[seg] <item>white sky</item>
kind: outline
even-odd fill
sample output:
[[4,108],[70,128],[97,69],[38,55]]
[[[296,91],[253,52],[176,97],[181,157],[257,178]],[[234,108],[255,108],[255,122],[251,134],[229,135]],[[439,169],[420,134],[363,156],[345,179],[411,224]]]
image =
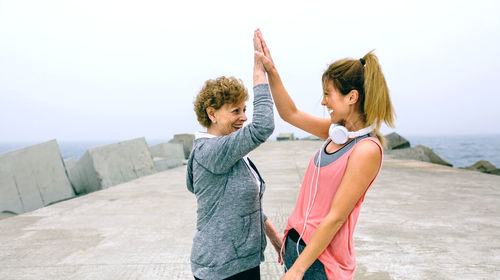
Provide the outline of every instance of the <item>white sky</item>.
[[[193,100],[205,80],[223,75],[241,78],[251,93],[253,55],[252,38],[254,28],[261,28],[286,86],[299,108],[317,116],[327,116],[321,105],[321,75],[329,63],[344,57],[358,58],[374,48],[379,58],[391,92],[392,101],[397,113],[396,131],[403,135],[483,134],[500,133],[500,86],[498,81],[500,73],[500,1],[333,1],[233,1],[14,1],[0,0],[0,141],[85,140],[123,140],[144,136],[148,139],[169,139],[175,133],[191,133],[201,129],[196,120],[192,107]],[[283,122],[276,113],[276,133],[293,131],[298,136],[308,135]],[[251,119],[251,98],[248,104]]]

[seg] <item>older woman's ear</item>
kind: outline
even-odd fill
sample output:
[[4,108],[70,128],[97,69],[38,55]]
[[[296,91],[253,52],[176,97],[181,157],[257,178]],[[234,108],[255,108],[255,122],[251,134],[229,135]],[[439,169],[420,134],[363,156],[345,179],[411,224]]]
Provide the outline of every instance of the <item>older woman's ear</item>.
[[215,114],[215,110],[216,112],[215,108],[211,107],[207,107],[206,110],[206,112],[208,116],[212,123],[216,123]]

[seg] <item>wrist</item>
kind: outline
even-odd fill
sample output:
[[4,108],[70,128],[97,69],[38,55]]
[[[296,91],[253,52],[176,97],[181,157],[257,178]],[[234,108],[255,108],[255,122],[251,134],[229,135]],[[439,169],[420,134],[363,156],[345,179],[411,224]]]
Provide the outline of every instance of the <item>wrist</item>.
[[254,74],[253,77],[254,86],[256,85],[263,84],[267,84],[268,82],[265,74],[261,75],[262,74]]
[[299,276],[302,277],[303,277],[305,273],[305,269],[303,270],[294,265],[290,268],[290,271],[294,273],[294,274]]

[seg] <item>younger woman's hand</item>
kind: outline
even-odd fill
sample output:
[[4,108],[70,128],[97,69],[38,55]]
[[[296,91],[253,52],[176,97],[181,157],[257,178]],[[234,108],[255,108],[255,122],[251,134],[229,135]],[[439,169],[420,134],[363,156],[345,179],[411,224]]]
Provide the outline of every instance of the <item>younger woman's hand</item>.
[[299,280],[303,279],[304,273],[298,272],[292,268],[288,270],[285,275],[280,278],[280,280]]

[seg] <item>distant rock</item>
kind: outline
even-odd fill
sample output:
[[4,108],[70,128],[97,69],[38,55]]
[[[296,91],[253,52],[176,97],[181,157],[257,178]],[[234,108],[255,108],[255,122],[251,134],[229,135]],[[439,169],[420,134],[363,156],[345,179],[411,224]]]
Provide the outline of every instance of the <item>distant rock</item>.
[[294,134],[292,133],[280,133],[277,137],[277,141],[286,141],[295,140]]
[[500,175],[500,169],[496,169],[490,172],[489,173],[489,174]]
[[387,142],[386,147],[387,150],[392,150],[399,149],[410,148],[410,142],[406,139],[398,134],[394,132],[384,136],[385,137]]
[[474,164],[465,168],[465,169],[477,171],[485,173],[500,175],[500,170],[498,169],[492,164],[488,161],[484,160],[480,160]]
[[403,159],[410,159],[423,161],[452,167],[452,164],[443,159],[433,152],[433,150],[423,145],[419,145],[419,146],[408,148],[392,150],[386,151],[386,154],[394,158]]

